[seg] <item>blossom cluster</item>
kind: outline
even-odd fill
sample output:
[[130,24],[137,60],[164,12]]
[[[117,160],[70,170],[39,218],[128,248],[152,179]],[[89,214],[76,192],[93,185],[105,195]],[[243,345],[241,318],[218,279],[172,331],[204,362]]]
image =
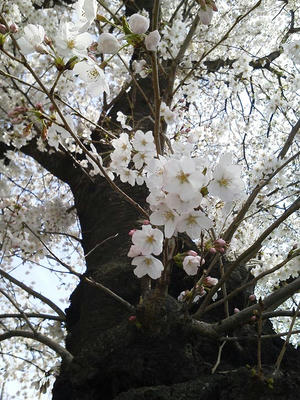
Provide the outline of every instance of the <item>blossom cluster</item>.
[[[205,197],[213,196],[225,202],[230,202],[240,199],[243,195],[243,182],[240,177],[241,167],[232,164],[232,157],[229,153],[221,156],[218,164],[212,169],[208,160],[193,153],[193,147],[186,144],[185,148],[191,149],[182,155],[180,145],[174,147],[174,152],[167,155],[157,155],[152,132],[144,132],[137,130],[131,138],[127,133],[123,132],[118,139],[113,139],[111,143],[114,149],[110,156],[111,162],[107,170],[119,176],[122,182],[127,182],[132,185],[145,183],[150,192],[147,198],[151,212],[150,221],[152,225],[162,227],[166,239],[170,238],[178,233],[186,232],[193,240],[199,238],[202,232],[213,227],[213,222],[205,213],[202,208],[202,202]],[[133,245],[129,255],[133,257],[149,257],[151,253],[158,256],[162,250],[161,242],[155,251],[149,252],[141,242],[137,243],[136,239],[140,234],[136,232],[133,236]],[[195,266],[200,266],[201,260],[197,257],[193,259],[186,259],[184,265],[186,272],[192,275],[196,273]],[[143,226],[142,231],[143,238],[152,243],[154,231],[158,235],[159,230],[153,230],[148,226]],[[221,242],[215,244],[221,248],[225,246]],[[141,263],[145,258],[138,258]],[[162,240],[162,234],[158,236]],[[135,258],[133,262],[138,262]]]

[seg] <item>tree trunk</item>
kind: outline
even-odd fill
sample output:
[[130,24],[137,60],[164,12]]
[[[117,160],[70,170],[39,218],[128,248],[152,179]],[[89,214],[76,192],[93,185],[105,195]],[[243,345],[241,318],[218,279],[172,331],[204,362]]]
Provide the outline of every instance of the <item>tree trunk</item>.
[[[71,305],[67,312],[67,348],[74,356],[74,361],[69,365],[63,365],[53,391],[53,400],[133,400],[137,399],[162,400],[246,399],[298,399],[300,361],[298,351],[288,346],[281,370],[272,383],[269,379],[283,343],[282,339],[264,340],[262,346],[262,361],[264,378],[260,378],[255,369],[257,362],[257,342],[253,340],[226,343],[223,349],[220,363],[214,375],[211,371],[217,360],[220,343],[187,330],[182,322],[184,315],[179,304],[174,298],[170,297],[153,306],[153,314],[144,320],[138,316],[142,322],[142,327],[129,319],[131,313],[121,304],[97,288],[81,282],[71,296]],[[99,178],[94,184],[82,179],[71,184],[82,229],[84,253],[88,253],[86,274],[109,288],[132,304],[138,304],[140,281],[134,276],[127,253],[130,243],[128,232],[139,217],[135,209],[129,205],[114,192],[103,179]],[[256,335],[254,326],[248,325],[231,332],[231,336]],[[184,282],[178,274],[178,281],[172,290],[175,296],[184,286]],[[130,194],[138,200],[143,200],[143,189],[135,190]],[[223,311],[223,306],[208,317],[217,321]],[[96,248],[97,244],[117,233],[118,235]],[[271,333],[270,323],[264,325],[264,333]],[[243,280],[241,267],[240,274],[234,278]],[[237,280],[234,285],[240,285]]]

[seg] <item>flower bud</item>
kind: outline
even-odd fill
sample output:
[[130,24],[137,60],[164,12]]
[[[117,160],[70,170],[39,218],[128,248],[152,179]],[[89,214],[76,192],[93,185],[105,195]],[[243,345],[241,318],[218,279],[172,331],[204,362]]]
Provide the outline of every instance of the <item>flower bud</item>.
[[136,231],[136,229],[131,229],[128,234],[129,236],[133,236],[133,235]]
[[17,33],[18,31],[18,26],[16,24],[12,23],[9,27],[10,32],[13,33]]
[[135,322],[136,320],[136,316],[133,315],[131,316],[127,319],[131,322]]
[[252,293],[249,297],[250,302],[251,301],[255,301],[256,300],[256,296],[253,294]]
[[53,43],[51,39],[47,36],[45,34],[44,40],[45,44],[51,46]]
[[151,224],[149,220],[143,220],[142,224],[145,225],[150,225]]
[[220,238],[221,239],[217,239],[214,243],[215,245],[223,247],[226,246],[226,241]]
[[133,33],[137,34],[141,34],[145,33],[148,29],[150,25],[150,21],[149,18],[147,18],[137,13],[130,16],[128,22],[130,28]]
[[213,247],[209,249],[209,252],[212,254],[216,254],[217,252],[216,248]]
[[147,50],[150,51],[156,51],[157,47],[161,37],[158,31],[156,30],[150,33],[149,34],[145,39],[145,45]]
[[240,311],[240,309],[238,308],[234,308],[234,311],[233,309],[234,314],[241,312]]
[[218,283],[218,279],[216,278],[210,277],[212,276],[208,276],[203,280],[203,284],[206,286],[210,287],[214,286]]
[[112,54],[117,53],[120,48],[120,45],[118,41],[115,37],[115,36],[109,33],[103,33],[99,36],[98,45],[98,49],[101,53],[106,54]]
[[6,34],[7,33],[7,29],[5,25],[4,24],[0,24],[0,33],[2,34]]
[[95,52],[97,50],[98,46],[98,42],[94,42],[88,47],[88,51],[91,52]]
[[190,250],[186,253],[190,256],[195,256],[193,257],[198,256],[197,252],[193,251],[194,250]]
[[254,314],[251,318],[251,321],[254,322],[258,319],[257,318]]
[[43,107],[42,103],[37,103],[35,106],[36,109],[40,111],[43,111]]

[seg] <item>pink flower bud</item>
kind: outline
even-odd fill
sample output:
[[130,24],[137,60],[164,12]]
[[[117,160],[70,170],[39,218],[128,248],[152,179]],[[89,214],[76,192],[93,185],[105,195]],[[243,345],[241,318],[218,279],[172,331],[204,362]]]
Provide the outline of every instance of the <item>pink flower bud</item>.
[[149,220],[143,220],[142,224],[143,222],[143,225],[150,225],[151,224]]
[[12,23],[9,27],[10,32],[13,33],[17,33],[18,31],[18,27],[17,25],[13,23],[13,25]]
[[88,51],[93,52],[95,52],[96,51],[98,46],[98,42],[94,42],[89,46]]
[[223,248],[218,248],[217,250],[218,252],[223,254],[224,252],[225,254],[225,249]]
[[45,35],[44,40],[45,44],[48,45],[52,45],[52,41],[49,37]]
[[220,238],[218,239],[213,243],[217,246],[223,247],[226,246],[226,241]]
[[133,230],[130,230],[128,234],[129,236],[133,236],[133,235],[136,231],[136,229],[131,229]]
[[22,113],[27,112],[28,108],[27,110],[27,107],[22,106],[19,106],[15,107],[14,111],[18,113]]
[[22,118],[15,118],[11,120],[11,123],[15,125],[20,124],[22,122]]
[[127,319],[131,322],[135,322],[136,320],[136,316],[133,315],[131,316]]
[[195,256],[193,257],[198,256],[197,252],[193,251],[194,250],[190,250],[186,253],[190,256]]
[[256,300],[256,296],[253,294],[252,293],[249,297],[250,302],[251,301],[255,301]]
[[218,282],[218,279],[216,278],[210,277],[212,276],[208,276],[203,280],[203,284],[209,287],[215,286]]
[[7,33],[7,29],[5,25],[4,24],[0,24],[0,33],[2,34],[6,34]]
[[253,315],[251,318],[251,321],[255,322],[257,319],[257,317]]
[[235,313],[235,314],[240,312],[240,309],[238,308],[234,308],[233,312]]
[[217,252],[216,248],[213,247],[209,249],[209,252],[212,254],[216,254]]
[[35,106],[35,108],[41,111],[43,110],[43,106],[42,103],[37,103]]

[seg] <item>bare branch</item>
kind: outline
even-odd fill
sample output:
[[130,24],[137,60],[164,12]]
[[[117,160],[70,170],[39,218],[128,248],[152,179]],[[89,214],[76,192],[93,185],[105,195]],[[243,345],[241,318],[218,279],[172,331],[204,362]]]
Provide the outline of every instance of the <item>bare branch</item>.
[[57,353],[63,360],[64,362],[68,363],[68,364],[72,362],[73,358],[72,354],[69,352],[63,347],[48,337],[37,332],[35,333],[30,331],[16,330],[12,330],[0,335],[0,342],[13,337],[20,337],[32,339],[37,341],[47,346]]
[[24,290],[29,294],[39,299],[46,304],[56,312],[61,318],[65,319],[65,313],[54,303],[49,299],[41,294],[37,292],[22,282],[13,277],[12,276],[1,269],[0,270],[0,275],[11,282]]
[[[231,330],[238,326],[248,322],[255,311],[259,309],[259,304],[255,304],[215,324],[211,327],[219,334],[226,333]],[[294,281],[284,287],[280,288],[273,293],[263,299],[264,310],[267,310],[280,305],[300,289],[300,277]]]
[[64,322],[65,320],[65,318],[63,318],[60,316],[53,315],[40,313],[27,313],[21,314],[7,313],[5,314],[0,314],[0,319],[11,318],[24,318],[24,315],[28,318],[35,318],[47,320],[52,320]]

